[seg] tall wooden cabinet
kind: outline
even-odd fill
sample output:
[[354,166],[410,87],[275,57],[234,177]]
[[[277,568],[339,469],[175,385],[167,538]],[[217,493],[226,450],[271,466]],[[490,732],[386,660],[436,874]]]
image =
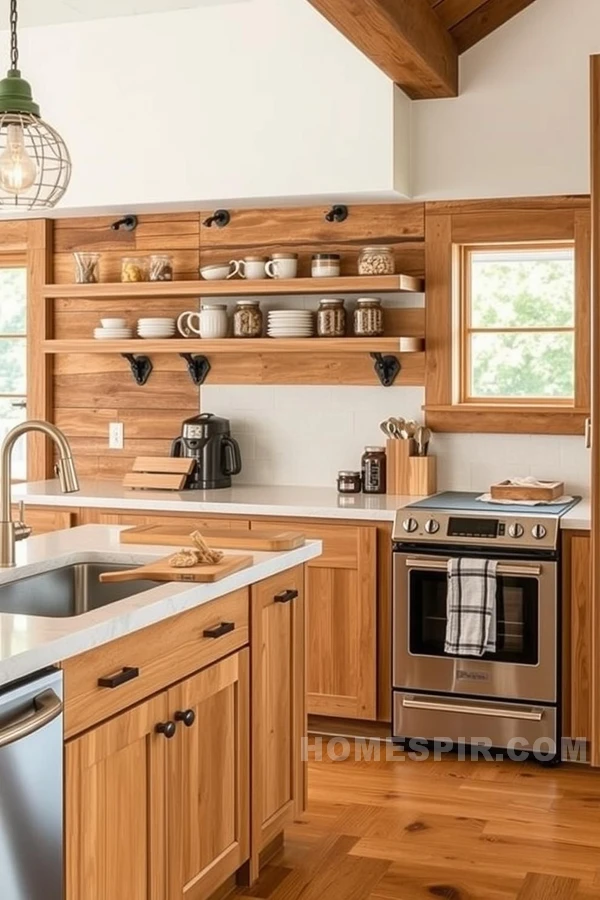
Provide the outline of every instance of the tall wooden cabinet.
[[255,856],[253,863],[257,866],[256,854],[263,850],[304,806],[304,767],[301,761],[301,742],[306,733],[304,662],[302,651],[304,644],[304,602],[303,567],[298,567],[262,582],[252,587],[251,612],[253,736],[252,782],[253,789],[252,827]]
[[589,532],[565,531],[563,535],[563,676],[564,734],[573,738],[584,738],[590,741],[592,737],[591,708],[592,654],[591,542]]

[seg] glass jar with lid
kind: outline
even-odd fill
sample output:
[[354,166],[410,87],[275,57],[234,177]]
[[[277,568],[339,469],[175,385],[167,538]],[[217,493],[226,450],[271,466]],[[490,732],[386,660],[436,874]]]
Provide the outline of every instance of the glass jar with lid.
[[311,273],[312,277],[339,277],[341,270],[341,258],[339,254],[327,253],[318,253],[313,255],[311,266]]
[[133,283],[148,281],[148,262],[147,258],[141,257],[122,257],[121,280],[124,283]]
[[242,299],[237,301],[233,316],[233,327],[234,337],[241,338],[261,338],[263,329],[263,317],[259,302],[258,300]]
[[343,299],[328,298],[324,298],[320,301],[317,313],[317,333],[319,337],[344,337],[346,333],[346,312]]
[[369,276],[376,275],[391,275],[395,274],[395,260],[393,248],[389,246],[382,245],[378,246],[368,246],[363,248],[359,255],[358,262],[358,269],[359,275]]
[[383,336],[384,330],[384,323],[383,310],[380,298],[361,298],[357,301],[357,305],[354,314],[354,332],[356,336],[375,337]]

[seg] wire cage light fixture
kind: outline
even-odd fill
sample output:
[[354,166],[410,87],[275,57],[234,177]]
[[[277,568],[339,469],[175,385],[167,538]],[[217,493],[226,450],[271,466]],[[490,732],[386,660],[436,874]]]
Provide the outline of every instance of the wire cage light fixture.
[[70,180],[72,168],[71,159],[65,142],[57,131],[41,119],[39,105],[34,101],[30,84],[22,78],[18,65],[19,54],[17,29],[18,23],[17,0],[10,0],[11,65],[6,77],[0,81],[0,210],[11,211],[54,207],[64,195]]

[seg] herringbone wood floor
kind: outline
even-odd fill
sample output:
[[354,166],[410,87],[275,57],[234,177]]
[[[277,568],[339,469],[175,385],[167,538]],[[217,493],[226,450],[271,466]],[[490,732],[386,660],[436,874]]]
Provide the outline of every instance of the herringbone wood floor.
[[352,759],[344,762],[321,761],[309,763],[309,805],[305,815],[287,831],[286,846],[263,871],[259,882],[249,891],[237,891],[237,896],[269,900],[498,900],[587,900],[600,897],[600,774],[580,764],[546,769],[534,763],[434,761],[377,762]]

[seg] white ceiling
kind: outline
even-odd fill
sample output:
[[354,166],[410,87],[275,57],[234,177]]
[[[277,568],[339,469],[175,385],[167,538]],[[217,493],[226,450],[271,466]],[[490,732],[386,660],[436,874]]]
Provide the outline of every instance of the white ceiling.
[[[235,2],[235,0],[19,0],[19,20],[21,27],[37,26],[114,17],[176,10]],[[8,27],[9,15],[9,0],[0,0],[0,30],[4,30]]]

